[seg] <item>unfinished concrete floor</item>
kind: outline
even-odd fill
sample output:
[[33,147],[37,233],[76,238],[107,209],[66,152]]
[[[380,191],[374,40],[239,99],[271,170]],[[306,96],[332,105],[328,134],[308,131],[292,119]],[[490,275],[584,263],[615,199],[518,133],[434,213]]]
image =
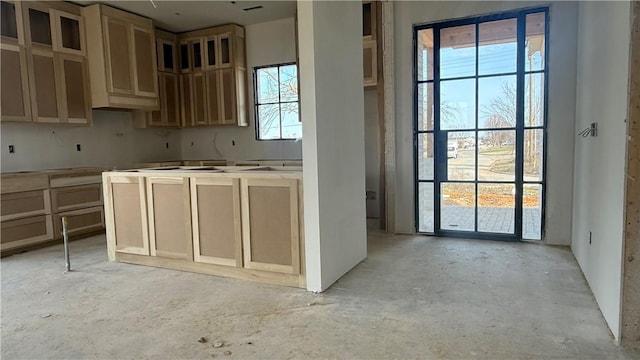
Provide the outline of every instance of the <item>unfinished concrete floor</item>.
[[[148,267],[107,262],[104,235],[71,243],[73,273],[63,274],[63,247],[56,246],[2,259],[2,320],[2,359],[77,358],[125,359],[130,358],[306,359],[311,358],[374,359],[522,359],[545,358],[594,359],[631,359],[635,357],[614,344],[593,297],[569,249],[537,245],[388,235],[372,232],[369,237],[369,257],[325,293],[316,295],[303,290]],[[212,344],[219,341],[226,345],[216,349]],[[201,337],[208,339],[208,343],[199,343]]]

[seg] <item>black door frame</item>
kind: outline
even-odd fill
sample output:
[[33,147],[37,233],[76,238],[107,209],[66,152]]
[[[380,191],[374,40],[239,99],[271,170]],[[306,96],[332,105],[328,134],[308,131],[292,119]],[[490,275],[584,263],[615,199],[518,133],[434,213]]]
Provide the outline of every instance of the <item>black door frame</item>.
[[[433,183],[434,204],[434,233],[420,232],[420,202],[415,200],[415,232],[428,235],[509,241],[522,241],[523,219],[523,189],[525,184],[540,184],[542,193],[541,206],[541,239],[544,239],[545,231],[547,142],[548,95],[549,41],[549,7],[538,7],[434,23],[413,25],[413,123],[414,161],[414,199],[419,199],[419,183]],[[479,24],[486,22],[507,19],[517,19],[517,59],[516,72],[517,90],[515,140],[516,157],[515,172],[515,223],[514,234],[478,232],[477,183],[494,183],[490,181],[478,181],[477,176],[478,154],[476,137],[475,156],[476,178],[472,181],[461,181],[459,182],[475,184],[476,203],[474,210],[474,231],[448,230],[441,230],[441,219],[440,184],[445,182],[442,169],[447,164],[446,143],[445,139],[444,151],[438,151],[444,147],[438,145],[444,133],[445,137],[449,131],[467,131],[471,132],[486,131],[478,128],[478,81],[476,81],[476,90],[475,129],[448,129],[443,133],[440,128],[440,71],[439,67],[440,29],[465,25],[475,25],[476,49],[475,75],[467,77],[477,79],[505,75],[513,75],[514,73],[478,75],[478,50]],[[528,182],[524,181],[523,172],[524,140],[524,95],[525,75],[542,73],[544,78],[543,107],[543,125],[530,128],[541,129],[543,133],[542,159],[543,163],[541,181]],[[545,13],[545,33],[544,68],[538,71],[525,71],[526,16],[535,13]],[[418,32],[425,29],[433,29],[434,51],[433,57],[434,67],[432,80],[418,80]],[[418,130],[418,94],[419,84],[432,83],[434,94],[434,119],[433,130]],[[434,151],[434,180],[420,180],[418,170],[419,134],[433,133]]]

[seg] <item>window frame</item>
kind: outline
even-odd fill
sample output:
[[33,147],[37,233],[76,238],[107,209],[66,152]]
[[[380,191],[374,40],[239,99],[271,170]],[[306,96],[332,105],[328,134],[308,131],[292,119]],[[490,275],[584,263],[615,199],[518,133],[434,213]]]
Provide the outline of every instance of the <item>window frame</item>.
[[[279,112],[279,126],[280,134],[278,138],[264,139],[260,137],[260,128],[259,107],[262,105],[274,105],[276,104],[280,106],[284,103],[298,103],[298,123],[301,124],[300,113],[300,100],[299,93],[296,101],[282,101],[280,91],[278,91],[278,102],[259,103],[258,96],[258,80],[257,73],[259,70],[271,68],[277,68],[278,78],[278,89],[280,89],[280,68],[282,67],[294,65],[296,66],[296,74],[298,75],[299,68],[297,62],[285,62],[275,64],[258,66],[254,67],[252,73],[253,83],[254,121],[255,137],[257,141],[295,141],[300,138],[283,138],[282,131],[282,119],[281,112]],[[299,76],[296,76],[296,80],[299,90],[299,84],[298,82]]]
[[[550,6],[543,6],[503,11],[486,15],[477,15],[453,20],[439,21],[413,25],[412,44],[413,48],[412,71],[413,101],[412,109],[413,113],[414,206],[414,229],[417,234],[428,235],[514,241],[546,241],[546,220],[548,125],[549,102],[548,102],[550,21]],[[479,232],[475,229],[471,232],[466,231],[442,230],[440,225],[440,193],[436,185],[442,183],[442,175],[438,174],[435,165],[433,178],[429,180],[419,178],[418,154],[420,150],[418,140],[421,134],[433,134],[435,142],[436,134],[444,131],[458,132],[466,129],[440,129],[440,85],[441,79],[439,73],[439,29],[472,24],[476,26],[476,45],[478,40],[478,26],[483,23],[513,18],[518,20],[518,43],[516,72],[488,74],[480,75],[477,70],[478,64],[478,55],[476,51],[476,73],[472,76],[451,77],[443,80],[477,79],[516,74],[517,78],[518,103],[515,108],[522,113],[517,116],[515,127],[489,129],[494,131],[505,130],[516,130],[516,140],[514,144],[520,151],[520,158],[516,160],[516,168],[520,165],[520,170],[516,169],[515,222],[516,230],[513,235],[504,235],[499,233]],[[526,34],[526,16],[537,13],[545,13],[544,69],[526,70],[524,57]],[[527,185],[541,185],[541,220],[540,239],[523,238],[523,225],[522,207],[523,188]],[[524,96],[526,75],[543,74],[544,79],[543,112],[543,121],[541,125],[524,125]],[[542,157],[542,176],[540,180],[524,180],[523,173],[524,134],[529,130],[543,130]],[[435,66],[432,78],[419,79],[417,62],[418,54],[418,31],[434,28],[434,41],[435,55],[433,61]],[[434,123],[432,129],[419,129],[418,118],[418,94],[419,84],[433,83],[434,97]],[[432,183],[434,187],[434,232],[420,231],[419,188],[420,183]],[[479,132],[489,130],[478,128],[477,107],[474,131]],[[434,160],[442,156],[434,147]],[[476,174],[476,179],[468,183],[480,184]],[[476,81],[476,108],[478,94]],[[478,162],[476,153],[475,160],[476,167]],[[475,223],[477,227],[477,212]]]

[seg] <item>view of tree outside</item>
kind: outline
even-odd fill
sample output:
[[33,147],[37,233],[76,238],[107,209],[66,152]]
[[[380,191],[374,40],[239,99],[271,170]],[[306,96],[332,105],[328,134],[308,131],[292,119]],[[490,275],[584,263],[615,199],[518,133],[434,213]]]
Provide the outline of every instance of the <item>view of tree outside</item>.
[[281,139],[296,139],[302,137],[302,128],[299,115],[299,109],[297,65],[291,64],[256,69],[255,73],[256,83],[256,109],[258,138],[262,140]]

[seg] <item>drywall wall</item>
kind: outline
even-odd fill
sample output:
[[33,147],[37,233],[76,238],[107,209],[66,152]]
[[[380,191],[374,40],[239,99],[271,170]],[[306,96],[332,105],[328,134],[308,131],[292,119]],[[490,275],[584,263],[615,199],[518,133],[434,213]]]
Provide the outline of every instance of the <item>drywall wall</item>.
[[293,18],[288,18],[252,25],[246,26],[246,46],[248,86],[249,122],[249,127],[208,127],[185,129],[181,130],[182,146],[182,158],[187,159],[226,159],[233,160],[256,159],[300,159],[302,155],[302,146],[300,141],[286,140],[256,141],[253,88],[253,67],[276,64],[296,61],[295,34],[295,22]]
[[640,348],[640,261],[636,261],[640,256],[640,202],[637,201],[640,197],[640,2],[632,2],[632,12],[629,85],[628,118],[626,161],[626,181],[625,238],[623,262],[623,274],[621,332],[620,343],[625,346]]
[[575,145],[575,169],[572,249],[593,292],[603,314],[614,336],[619,337],[622,253],[624,220],[625,148],[629,62],[630,26],[630,2],[585,2],[580,4],[579,13],[578,70],[575,133],[581,131],[594,121],[598,123],[598,137],[577,138]]
[[[575,76],[577,29],[577,2],[554,2],[549,6],[550,10],[549,58],[548,143],[546,223],[545,243],[569,245],[571,240],[571,213],[572,199],[575,102]],[[548,2],[515,1],[487,2],[399,2],[394,5],[395,73],[396,160],[395,201],[396,213],[395,217],[396,233],[415,233],[414,210],[415,206],[413,152],[413,86],[412,82],[413,52],[413,25],[539,6],[548,6]]]
[[301,102],[303,128],[305,249],[307,288],[311,291],[322,291],[366,257],[367,251],[365,200],[365,155],[364,94],[362,86],[362,19],[360,2],[316,2],[298,1],[300,50]]
[[[5,123],[0,124],[2,151],[0,168],[2,172],[22,171],[84,166],[97,166],[109,168],[128,168],[139,162],[163,159],[171,160],[180,158],[181,140],[178,130],[150,129],[133,129],[130,112],[122,111],[93,111],[93,126],[83,127],[64,125]],[[15,153],[11,154],[8,150],[8,145],[14,145]],[[77,143],[81,146],[81,151],[76,150]],[[169,148],[165,148],[168,142]]]
[[365,160],[366,182],[366,192],[375,192],[375,199],[371,198],[367,198],[366,203],[366,212],[367,218],[379,218],[380,214],[380,204],[379,199],[380,195],[380,145],[379,141],[380,131],[377,112],[377,90],[374,88],[365,88],[364,93],[365,138]]

